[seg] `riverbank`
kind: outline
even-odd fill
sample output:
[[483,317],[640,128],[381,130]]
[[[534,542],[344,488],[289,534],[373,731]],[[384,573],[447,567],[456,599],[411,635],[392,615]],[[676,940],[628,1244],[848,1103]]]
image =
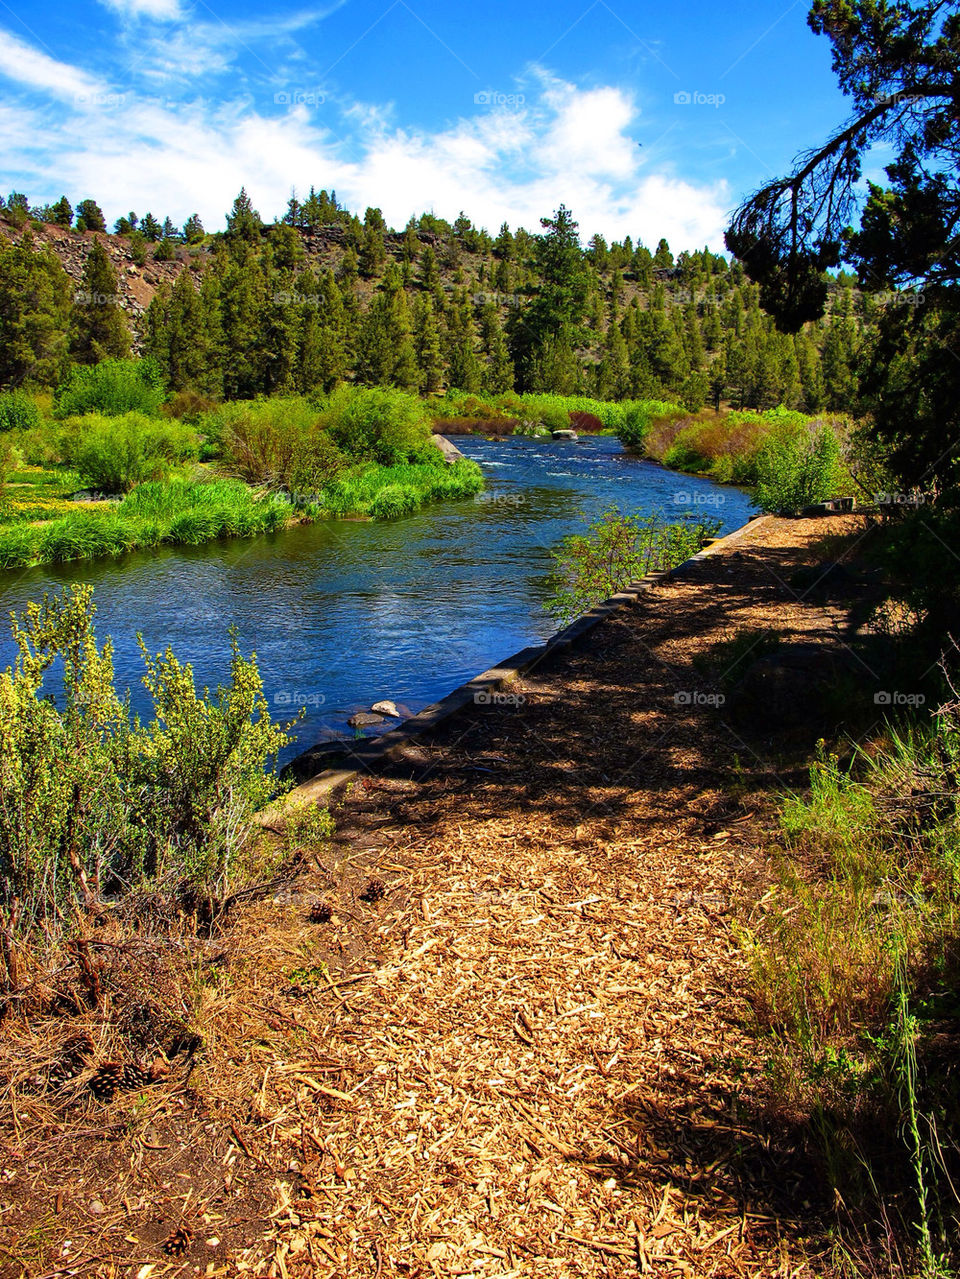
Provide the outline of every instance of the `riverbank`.
[[[33,470],[15,473],[6,489],[6,501],[0,509],[0,570],[120,555],[161,546],[194,546],[226,537],[249,537],[323,519],[346,518],[397,519],[431,503],[472,497],[483,489],[483,476],[476,464],[462,459],[447,464],[441,459],[435,464],[360,467],[331,482],[306,501],[292,502],[288,496],[263,490],[197,466],[191,479],[174,478],[142,483],[120,500],[72,500],[55,472]],[[67,474],[67,488],[75,487],[77,477]]]
[[[823,560],[822,539],[860,526],[850,517],[811,521],[765,520],[598,625],[578,648],[558,653],[508,690],[511,700],[472,706],[342,797],[334,841],[301,843],[299,874],[262,902],[238,909],[214,935],[166,951],[158,935],[117,941],[101,930],[94,953],[112,1002],[70,1014],[71,1026],[118,1059],[138,1051],[136,1033],[113,1010],[133,1005],[118,993],[138,967],[152,971],[149,1022],[186,1017],[197,1040],[159,1083],[96,1103],[81,1076],[53,1100],[28,1090],[49,1028],[7,1020],[2,1068],[19,1082],[5,1093],[4,1273],[142,1274],[192,1272],[310,1275],[621,1275],[834,1275],[829,1234],[835,1216],[802,1132],[773,1113],[736,930],[762,917],[776,843],[773,827],[783,787],[799,784],[821,725],[814,716],[787,726],[727,702],[732,637],[752,632],[833,655],[863,606],[788,584]],[[185,971],[182,946],[196,950]]]

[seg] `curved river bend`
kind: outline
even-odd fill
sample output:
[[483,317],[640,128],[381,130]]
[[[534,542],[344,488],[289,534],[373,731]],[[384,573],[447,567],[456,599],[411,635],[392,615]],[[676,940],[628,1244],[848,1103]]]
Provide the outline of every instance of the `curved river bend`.
[[[455,443],[484,468],[488,489],[475,500],[434,506],[397,522],[328,521],[259,537],[0,574],[0,609],[4,616],[64,584],[89,581],[95,588],[98,636],[114,638],[117,686],[130,688],[134,709],[144,716],[149,710],[136,634],[140,630],[151,653],[170,646],[180,659],[193,664],[197,684],[215,687],[229,673],[228,625],[235,623],[243,652],[255,650],[271,712],[281,720],[298,705],[306,708],[288,756],[331,734],[345,733],[347,716],[385,697],[414,713],[513,652],[549,637],[558,627],[543,608],[553,547],[613,503],[628,512],[661,510],[668,520],[684,509],[719,519],[727,532],[743,524],[755,508],[742,491],[668,471],[625,453],[616,438],[588,437],[576,442],[509,438],[495,442],[467,436]],[[14,648],[5,624],[0,635],[0,669],[13,661]]]

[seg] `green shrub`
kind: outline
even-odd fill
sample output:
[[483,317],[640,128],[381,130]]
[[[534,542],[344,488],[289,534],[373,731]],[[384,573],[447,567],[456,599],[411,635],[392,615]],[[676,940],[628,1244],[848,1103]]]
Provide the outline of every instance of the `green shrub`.
[[28,465],[45,467],[58,464],[65,459],[63,432],[59,424],[45,421],[40,426],[18,433],[17,446]]
[[624,447],[644,452],[648,436],[655,422],[674,422],[683,416],[684,410],[678,406],[658,401],[632,401],[623,406],[623,416],[616,429],[619,438]]
[[170,396],[162,406],[162,411],[164,415],[194,424],[199,423],[205,415],[211,413],[216,407],[216,401],[192,389],[187,388],[176,392]]
[[412,492],[416,498],[416,506],[439,500],[456,500],[470,497],[482,490],[484,483],[483,474],[477,463],[463,458],[450,466],[437,467],[434,463],[422,464],[409,463],[391,467],[369,466],[346,473],[325,487],[321,494],[321,505],[329,514],[342,515],[354,513],[368,514],[375,518],[395,518],[407,512],[408,497],[387,497],[378,506],[378,500],[384,491],[397,489]]
[[[186,885],[198,885],[211,905],[221,901],[243,873],[241,857],[253,832],[252,815],[276,791],[275,760],[288,735],[270,721],[255,660],[242,658],[234,635],[230,682],[212,697],[196,693],[191,668],[180,664],[170,651],[153,659],[142,646],[155,717],[147,728],[130,719],[128,707],[115,690],[110,642],[97,646],[91,587],[77,586],[28,609],[12,626],[18,653],[13,667],[0,674],[0,905],[7,915],[16,902],[16,922],[22,935],[41,927],[47,936],[82,910],[141,887],[182,891]],[[56,662],[63,674],[62,711],[44,694],[44,673]]]
[[554,555],[556,567],[551,579],[552,592],[546,608],[565,623],[649,573],[676,566],[700,550],[706,540],[718,531],[720,522],[687,520],[665,524],[658,514],[627,516],[613,506],[589,525],[586,533],[566,537]]
[[75,366],[66,382],[57,389],[54,399],[54,413],[60,418],[89,413],[101,413],[109,416],[137,412],[151,416],[158,413],[165,397],[165,392],[161,375],[153,361],[146,359],[111,359],[89,366]]
[[810,429],[788,427],[779,431],[768,440],[757,458],[757,500],[762,509],[784,515],[795,515],[806,506],[837,496],[843,480],[839,442],[831,425],[812,423]]
[[0,434],[11,431],[23,431],[41,428],[43,416],[34,398],[26,392],[17,389],[0,394]]
[[414,395],[396,389],[341,387],[331,395],[322,413],[321,424],[347,456],[353,461],[370,460],[385,466],[397,465],[407,461],[428,442],[432,432],[431,419],[424,404]]
[[345,469],[349,461],[322,423],[319,411],[310,401],[299,396],[265,400],[236,402],[224,405],[202,418],[200,426],[212,444],[217,441],[225,469],[247,481],[285,489],[297,494],[316,492]]
[[95,413],[71,423],[77,433],[67,448],[70,458],[85,483],[106,493],[124,493],[142,481],[162,478],[176,463],[197,456],[197,436],[191,428],[172,420],[151,418],[139,413],[127,413],[120,417],[108,418]]

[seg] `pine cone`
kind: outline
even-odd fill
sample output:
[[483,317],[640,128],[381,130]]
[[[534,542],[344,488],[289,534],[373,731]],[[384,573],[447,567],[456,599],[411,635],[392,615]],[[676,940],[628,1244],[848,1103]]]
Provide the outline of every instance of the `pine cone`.
[[385,898],[387,890],[383,880],[377,877],[372,877],[368,882],[363,894],[361,894],[361,900],[371,903],[377,903]]
[[192,1244],[193,1232],[188,1226],[182,1226],[173,1231],[162,1246],[165,1253],[170,1256],[177,1257],[183,1256]]
[[319,924],[328,923],[332,917],[332,911],[329,905],[323,902],[315,902],[311,908],[309,915],[310,922]]
[[47,1087],[52,1090],[58,1090],[81,1074],[87,1064],[88,1059],[93,1056],[95,1049],[94,1042],[89,1034],[83,1033],[72,1038],[64,1044],[58,1057],[49,1067],[47,1077]]
[[111,1101],[119,1088],[123,1086],[124,1068],[120,1062],[113,1061],[103,1063],[99,1066],[90,1081],[89,1088],[98,1101],[107,1102]]
[[143,1089],[157,1082],[169,1072],[169,1066],[162,1058],[158,1057],[147,1067],[137,1063],[128,1063],[123,1068],[121,1085],[124,1089],[133,1090]]

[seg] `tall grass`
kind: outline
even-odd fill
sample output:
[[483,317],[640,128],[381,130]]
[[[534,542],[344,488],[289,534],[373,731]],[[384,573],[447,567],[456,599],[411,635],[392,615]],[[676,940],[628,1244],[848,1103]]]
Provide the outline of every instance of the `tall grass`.
[[223,536],[249,536],[281,528],[293,513],[290,504],[277,496],[259,497],[240,481],[228,480],[200,483],[176,480],[142,484],[112,509],[95,508],[76,512],[34,527],[19,525],[0,530],[0,567],[9,568],[123,554],[133,550],[165,545],[195,545]]
[[960,818],[956,798],[960,765],[960,702],[945,704],[926,724],[889,726],[884,740],[869,753],[858,751],[849,767],[823,751],[811,770],[809,794],[786,798],[781,816],[785,850],[762,924],[740,934],[752,974],[752,999],[760,1028],[770,1035],[770,1076],[778,1103],[792,1114],[805,1113],[820,1143],[825,1167],[841,1200],[863,1212],[895,1214],[914,1237],[920,1274],[943,1275],[941,1254],[950,1248],[941,1223],[957,1211],[960,1132],[951,1053],[943,1054],[944,1035],[954,1044],[960,1025]]
[[444,463],[409,463],[388,467],[377,466],[359,469],[344,476],[327,486],[319,496],[322,509],[332,514],[366,514],[376,519],[395,518],[410,513],[428,503],[443,500],[459,500],[471,497],[482,490],[484,482],[481,468],[473,461],[462,459],[448,466]]

